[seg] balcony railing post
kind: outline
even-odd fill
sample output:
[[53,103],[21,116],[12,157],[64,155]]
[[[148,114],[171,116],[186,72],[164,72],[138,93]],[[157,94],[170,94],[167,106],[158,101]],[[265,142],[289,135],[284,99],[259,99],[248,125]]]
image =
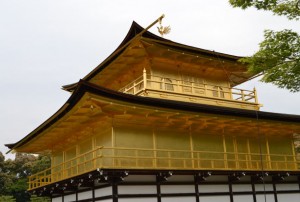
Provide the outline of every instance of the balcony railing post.
[[255,103],[258,104],[257,94],[256,89],[254,86],[253,90]]
[[241,90],[241,95],[242,101],[245,101],[245,97],[244,90]]
[[143,82],[144,92],[146,90],[147,86],[147,75],[145,67],[143,70]]

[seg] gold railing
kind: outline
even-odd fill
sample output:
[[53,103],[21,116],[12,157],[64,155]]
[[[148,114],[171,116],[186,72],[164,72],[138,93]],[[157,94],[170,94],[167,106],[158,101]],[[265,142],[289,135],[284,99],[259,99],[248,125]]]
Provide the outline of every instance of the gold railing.
[[29,177],[29,190],[62,180],[70,178],[99,168],[132,169],[155,169],[159,170],[163,169],[180,170],[250,170],[254,171],[259,170],[271,171],[273,170],[288,171],[299,170],[300,166],[300,161],[298,161],[294,155],[265,154],[251,153],[218,152],[206,151],[169,150],[161,149],[124,148],[109,148],[99,147],[94,150],[78,156],[65,162],[38,173]]
[[257,96],[255,89],[251,90],[246,90],[235,88],[230,88],[225,86],[209,85],[211,84],[202,83],[180,80],[153,75],[146,74],[145,69],[143,75],[119,90],[120,92],[137,95],[141,94],[144,90],[153,90],[163,92],[167,92],[173,94],[189,96],[201,97],[212,98],[221,100],[226,101],[232,101],[237,102],[258,104]]

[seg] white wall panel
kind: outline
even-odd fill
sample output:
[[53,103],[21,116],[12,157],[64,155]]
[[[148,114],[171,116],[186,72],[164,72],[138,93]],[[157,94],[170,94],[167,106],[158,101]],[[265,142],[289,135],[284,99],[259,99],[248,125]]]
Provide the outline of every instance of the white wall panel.
[[138,185],[140,186],[118,186],[118,193],[121,194],[156,194],[157,190],[156,191],[156,186],[154,185],[146,185],[148,186],[142,185]]
[[278,202],[299,202],[300,200],[300,194],[298,193],[294,194],[278,194],[277,197],[278,198]]
[[230,202],[230,197],[228,196],[207,196],[203,197],[200,197],[200,202]]
[[78,198],[79,200],[92,198],[92,191],[86,191],[84,192],[79,192],[78,194]]
[[196,198],[194,197],[162,197],[162,200],[160,201],[165,202],[196,202]]
[[57,198],[53,198],[52,201],[53,202],[62,202],[62,197],[55,197]]
[[193,185],[161,185],[161,193],[195,193],[195,186]]
[[96,201],[103,202],[112,202],[112,199],[108,199],[104,200],[98,200]]
[[[268,195],[258,194],[260,195],[256,195],[257,202],[275,202],[275,199],[273,194],[266,194]],[[287,201],[282,201],[285,202]]]
[[157,202],[157,198],[128,198],[124,199],[120,198],[117,200],[120,202]]
[[273,185],[271,184],[256,184],[255,186],[255,190],[258,191],[265,191],[263,190],[268,191],[273,191]]
[[229,186],[227,185],[199,185],[199,193],[214,192],[229,192]]
[[237,192],[248,191],[252,191],[252,189],[251,184],[235,184],[231,186],[233,187],[232,188],[233,192]]
[[64,196],[64,202],[72,201],[76,201],[76,194],[70,194],[72,195],[68,195]]
[[234,197],[234,202],[253,202],[253,195],[234,195],[234,196],[233,199]]
[[95,197],[100,197],[110,195],[112,195],[112,188],[111,186],[109,187],[102,188],[96,189],[95,190]]
[[286,190],[299,190],[299,185],[297,184],[276,184],[276,189],[277,191]]

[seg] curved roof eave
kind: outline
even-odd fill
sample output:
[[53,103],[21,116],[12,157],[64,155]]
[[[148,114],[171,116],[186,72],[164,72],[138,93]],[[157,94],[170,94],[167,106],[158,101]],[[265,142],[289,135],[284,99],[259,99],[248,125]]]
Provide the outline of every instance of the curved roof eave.
[[33,131],[17,143],[11,144],[5,144],[11,150],[22,146],[37,136],[61,118],[73,108],[80,100],[83,95],[87,92],[107,98],[132,104],[137,104],[146,106],[163,108],[170,109],[180,110],[189,112],[200,113],[205,113],[223,115],[242,117],[255,119],[259,118],[260,119],[273,120],[277,121],[292,122],[300,123],[300,116],[298,115],[283,114],[267,112],[259,111],[255,111],[243,109],[232,108],[202,104],[191,103],[179,101],[160,99],[156,98],[144,97],[126,94],[101,87],[83,80],[80,80],[74,93],[70,97],[64,105],[52,116]]
[[[148,38],[156,42],[156,43],[160,43],[182,51],[187,51],[198,54],[203,54],[203,55],[216,57],[222,59],[226,59],[232,61],[236,61],[241,58],[243,57],[239,56],[236,56],[217,52],[203,49],[191,46],[186,45],[169,40],[156,35],[148,31],[146,31],[140,35],[144,38]],[[144,28],[134,21],[133,21],[131,26],[127,34],[123,40],[113,53],[108,56],[105,60],[96,67],[88,74],[81,80],[83,80],[88,81],[107,66],[116,58],[127,48],[126,44],[144,30]],[[74,84],[69,84],[62,86],[62,90],[63,89],[67,91],[72,91],[76,89],[77,83],[72,83]]]

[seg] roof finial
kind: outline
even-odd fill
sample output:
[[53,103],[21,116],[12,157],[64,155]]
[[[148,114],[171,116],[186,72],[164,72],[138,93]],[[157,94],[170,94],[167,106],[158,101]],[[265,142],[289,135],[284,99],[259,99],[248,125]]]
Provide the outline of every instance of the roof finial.
[[170,33],[171,29],[171,27],[169,26],[162,26],[162,19],[164,16],[164,14],[162,18],[159,18],[159,22],[160,26],[156,28],[159,30],[157,31],[161,34],[161,38],[162,37],[166,34]]

